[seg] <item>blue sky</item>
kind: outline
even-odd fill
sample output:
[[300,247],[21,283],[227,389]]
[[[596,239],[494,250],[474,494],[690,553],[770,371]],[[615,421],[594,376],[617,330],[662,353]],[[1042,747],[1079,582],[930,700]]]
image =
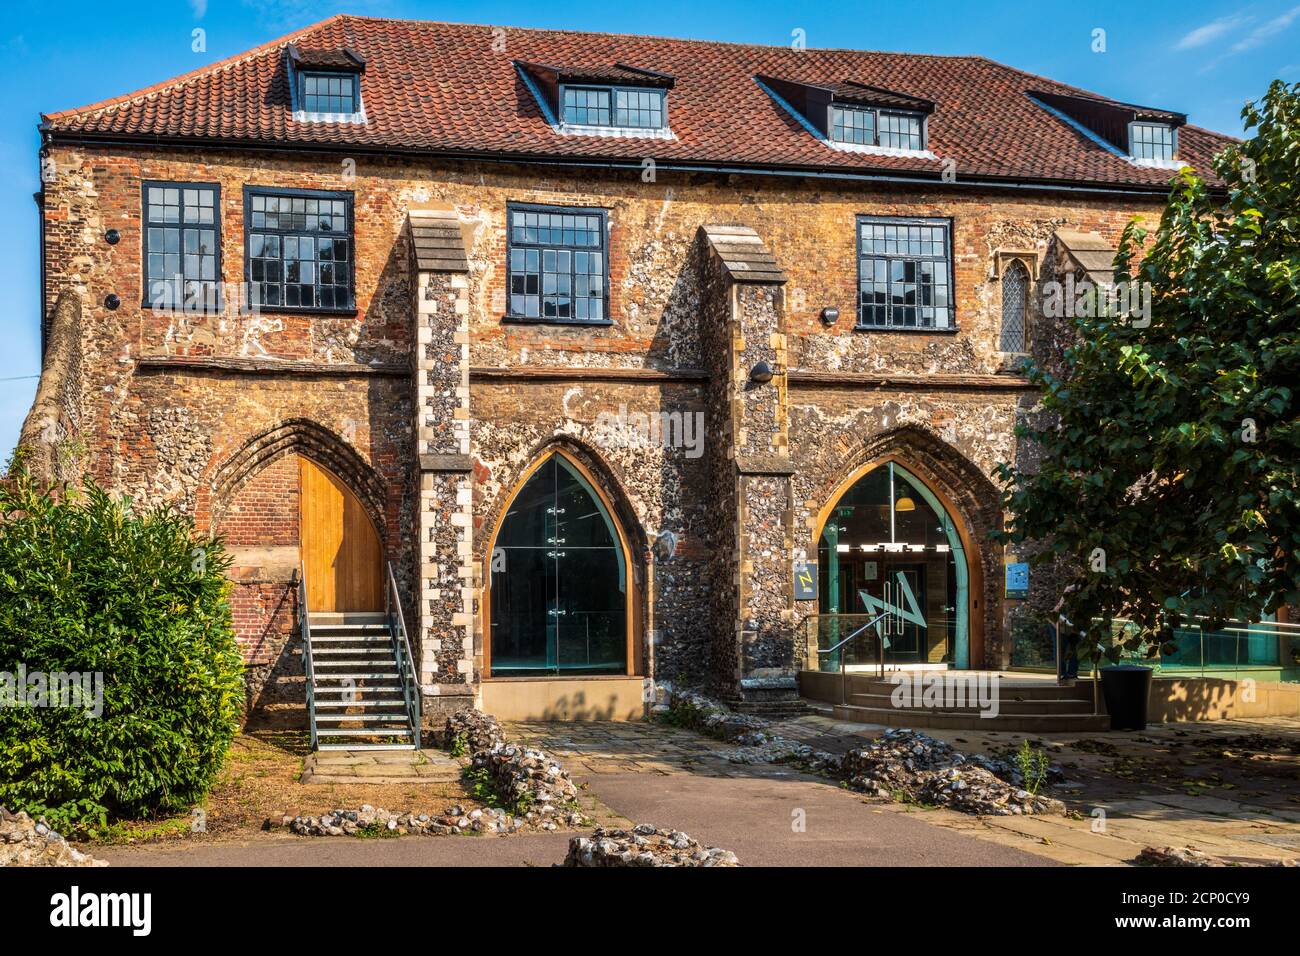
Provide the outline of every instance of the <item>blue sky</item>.
[[[578,0],[557,4],[511,2],[449,3],[358,0],[342,3],[318,0],[177,0],[149,3],[67,1],[59,5],[19,0],[8,4],[0,47],[5,108],[0,116],[0,222],[0,289],[4,290],[0,321],[0,461],[6,461],[34,393],[39,369],[37,217],[32,195],[38,189],[37,114],[82,105],[143,87],[220,59],[336,13],[662,35],[788,45],[795,30],[803,30],[809,46],[980,55],[1124,100],[1187,112],[1192,123],[1228,133],[1240,133],[1239,111],[1245,100],[1260,96],[1272,79],[1300,80],[1300,2],[1293,0],[1195,3],[1156,0],[1047,5],[1035,2],[824,1],[815,8],[769,0],[611,4]],[[193,29],[206,30],[206,52],[192,51]],[[1104,52],[1094,51],[1098,31],[1104,31]]]

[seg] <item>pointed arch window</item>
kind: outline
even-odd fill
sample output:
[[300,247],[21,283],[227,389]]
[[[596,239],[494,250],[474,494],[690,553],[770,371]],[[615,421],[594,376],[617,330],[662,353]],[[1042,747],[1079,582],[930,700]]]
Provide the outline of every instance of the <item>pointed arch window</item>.
[[1027,313],[1029,282],[1029,274],[1022,262],[1014,261],[1007,265],[1002,277],[1002,316],[999,348],[1002,352],[1020,354],[1027,352]]
[[534,470],[510,504],[497,533],[491,555],[489,611],[489,663],[493,676],[537,676],[553,674],[628,674],[631,611],[628,554],[621,531],[604,500],[578,466],[562,454],[555,453]]

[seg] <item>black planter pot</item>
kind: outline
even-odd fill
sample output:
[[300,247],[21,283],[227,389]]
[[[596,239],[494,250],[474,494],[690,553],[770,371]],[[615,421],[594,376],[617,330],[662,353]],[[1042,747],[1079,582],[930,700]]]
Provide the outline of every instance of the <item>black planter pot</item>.
[[1153,671],[1150,667],[1128,664],[1105,667],[1100,670],[1102,690],[1112,730],[1145,730],[1147,725],[1149,696]]

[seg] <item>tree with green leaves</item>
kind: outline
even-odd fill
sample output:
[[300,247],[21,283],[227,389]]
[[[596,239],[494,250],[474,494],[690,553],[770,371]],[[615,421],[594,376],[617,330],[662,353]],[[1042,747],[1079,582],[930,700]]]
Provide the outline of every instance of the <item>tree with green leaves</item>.
[[220,770],[241,719],[244,701],[243,668],[232,625],[226,573],[231,561],[220,540],[195,536],[192,520],[167,508],[135,511],[128,500],[114,500],[93,484],[55,497],[22,473],[0,487],[0,806],[45,817],[56,828],[87,829],[120,817],[137,817],[188,809],[204,796]]
[[[1150,288],[1151,308],[1140,320],[1102,308],[1074,319],[1076,337],[1056,370],[1030,365],[1028,375],[1042,390],[1039,413],[1017,429],[1019,437],[1041,446],[1037,468],[998,467],[1009,519],[1000,541],[1036,550],[1030,560],[1066,567],[1062,612],[1085,634],[1081,655],[1114,660],[1136,650],[1152,657],[1184,620],[1199,619],[1210,629],[1300,603],[1300,423],[1295,389],[1300,388],[1300,86],[1274,81],[1261,102],[1247,104],[1242,114],[1250,139],[1225,149],[1215,160],[1216,184],[1185,168],[1178,174],[1152,243],[1136,220],[1125,229],[1115,261],[1115,280],[1131,289]],[[1123,638],[1114,638],[1116,618],[1131,622]]]

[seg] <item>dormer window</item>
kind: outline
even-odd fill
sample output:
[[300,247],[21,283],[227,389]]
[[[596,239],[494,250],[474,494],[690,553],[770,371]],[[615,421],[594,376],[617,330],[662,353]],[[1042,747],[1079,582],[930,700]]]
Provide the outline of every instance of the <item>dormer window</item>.
[[290,84],[292,113],[294,122],[366,123],[361,90],[361,78],[365,68],[366,59],[348,48],[306,49],[290,44],[286,51]]
[[1178,159],[1178,128],[1186,123],[1186,116],[1180,113],[1078,95],[1043,91],[1029,91],[1029,98],[1114,155],[1140,166],[1175,169],[1182,165]]
[[621,63],[606,66],[562,67],[516,61],[515,65],[555,132],[568,135],[585,135],[672,138],[668,113],[668,92],[676,81],[670,75]]
[[1176,134],[1174,128],[1166,124],[1144,123],[1134,122],[1129,125],[1130,155],[1135,159],[1173,160],[1175,155]]
[[934,111],[935,104],[928,100],[848,80],[838,84],[826,86],[799,82],[774,77],[757,76],[758,83],[813,134],[834,148],[883,153],[899,152],[924,154],[926,149],[926,117]]

